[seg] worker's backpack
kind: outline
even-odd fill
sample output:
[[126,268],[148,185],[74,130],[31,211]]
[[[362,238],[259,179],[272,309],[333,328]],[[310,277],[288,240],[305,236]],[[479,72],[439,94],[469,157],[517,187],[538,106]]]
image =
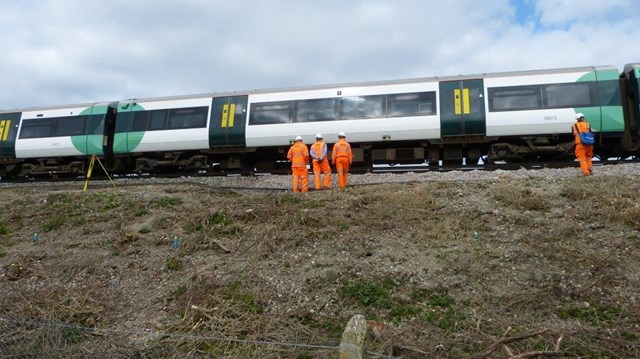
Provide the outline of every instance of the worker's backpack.
[[595,143],[595,137],[592,132],[580,132],[577,126],[575,126],[576,132],[579,135],[580,141],[583,145],[594,145]]
[[579,134],[581,143],[585,145],[591,145],[595,144],[595,138],[592,132],[583,132]]

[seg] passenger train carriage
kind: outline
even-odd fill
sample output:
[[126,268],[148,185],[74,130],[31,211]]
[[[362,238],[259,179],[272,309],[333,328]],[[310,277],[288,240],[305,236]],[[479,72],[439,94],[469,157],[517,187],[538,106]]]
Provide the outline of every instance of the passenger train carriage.
[[119,173],[169,171],[269,171],[284,165],[285,152],[296,135],[302,135],[307,144],[312,143],[316,133],[323,133],[327,143],[335,142],[338,132],[346,132],[354,151],[356,166],[370,168],[373,164],[418,163],[428,162],[430,167],[450,163],[476,164],[481,157],[486,162],[552,161],[573,158],[573,138],[571,130],[576,112],[584,113],[598,136],[596,153],[605,157],[636,155],[640,144],[639,108],[640,64],[628,64],[621,75],[615,67],[604,66],[417,79],[283,89],[130,100],[80,105],[50,107],[0,112],[0,176],[23,176],[33,174],[77,174],[85,172],[89,157],[96,155],[103,159],[111,172]]

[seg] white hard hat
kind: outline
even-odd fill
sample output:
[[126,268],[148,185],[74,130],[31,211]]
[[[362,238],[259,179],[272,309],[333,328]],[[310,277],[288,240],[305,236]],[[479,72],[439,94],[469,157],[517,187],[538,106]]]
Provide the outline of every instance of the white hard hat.
[[341,137],[346,137],[345,133],[343,132],[339,132],[338,136]]
[[297,141],[301,141],[302,139],[302,137],[298,135],[299,136],[296,136],[295,140]]
[[317,133],[319,134],[316,134],[315,138],[317,138],[318,140],[318,138],[322,139],[323,137],[321,133]]
[[580,113],[577,113],[575,116],[576,119],[580,119],[580,118],[584,117],[584,114]]

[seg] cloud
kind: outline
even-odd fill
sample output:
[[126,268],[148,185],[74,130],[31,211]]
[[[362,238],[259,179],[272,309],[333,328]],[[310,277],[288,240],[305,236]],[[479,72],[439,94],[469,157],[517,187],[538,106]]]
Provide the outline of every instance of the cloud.
[[565,26],[574,23],[598,23],[602,22],[611,23],[619,19],[627,17],[626,13],[640,11],[640,5],[637,1],[621,0],[609,0],[605,1],[597,0],[538,0],[536,10],[539,14],[540,18],[540,23],[544,26]]
[[639,60],[631,44],[640,37],[640,10],[636,0],[589,1],[553,0],[523,1],[497,0],[493,1],[455,0],[443,2],[412,0],[307,1],[277,0],[254,1],[186,0],[178,2],[162,0],[154,1],[8,0],[0,3],[0,42],[4,51],[0,61],[0,108],[10,108],[211,92],[235,91],[416,77],[435,76],[602,64],[622,65]]

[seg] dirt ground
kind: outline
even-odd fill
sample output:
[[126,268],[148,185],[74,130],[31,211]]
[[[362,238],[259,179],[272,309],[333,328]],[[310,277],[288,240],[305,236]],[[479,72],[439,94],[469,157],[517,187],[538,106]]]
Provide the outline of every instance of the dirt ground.
[[[63,337],[65,351],[53,356],[89,356],[98,353],[124,357],[198,357],[337,357],[337,351],[314,350],[313,346],[338,346],[344,326],[353,314],[364,314],[370,325],[369,352],[402,358],[521,357],[564,355],[568,357],[603,358],[640,358],[640,182],[638,176],[620,176],[513,179],[507,175],[495,180],[394,183],[355,186],[342,190],[311,192],[307,194],[221,189],[214,184],[181,183],[94,187],[83,193],[80,185],[0,187],[3,209],[0,218],[0,318],[42,319],[89,329],[94,333]],[[20,333],[35,330],[18,324],[11,339],[0,340],[0,350],[20,357],[45,349],[25,346]],[[206,337],[285,343],[303,343],[311,346],[271,348],[233,344],[222,346],[198,339]],[[105,333],[127,334],[113,342]]]

